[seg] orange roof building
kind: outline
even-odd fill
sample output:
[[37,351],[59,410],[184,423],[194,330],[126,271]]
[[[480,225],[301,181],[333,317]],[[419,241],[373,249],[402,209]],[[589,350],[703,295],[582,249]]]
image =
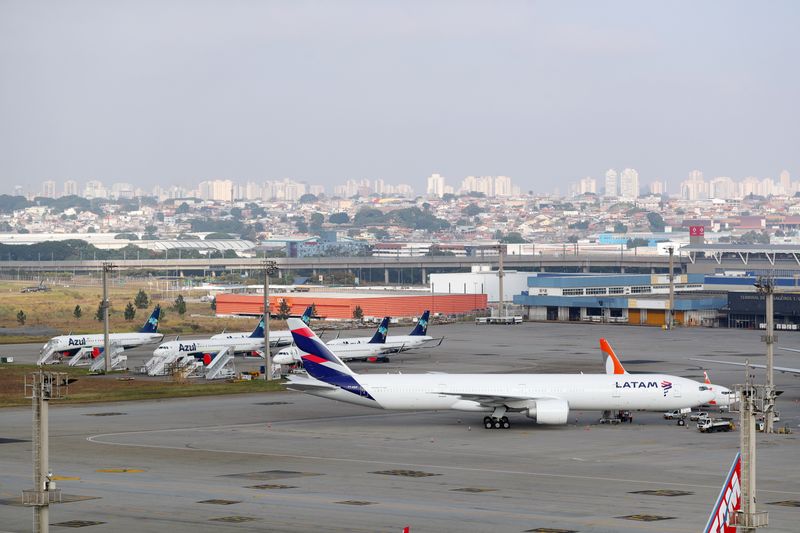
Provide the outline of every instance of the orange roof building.
[[[300,315],[313,303],[316,307],[316,316],[327,319],[351,319],[355,308],[360,305],[364,317],[418,317],[426,308],[435,314],[464,314],[488,308],[487,294],[415,294],[323,293],[300,293],[270,294],[270,313],[276,313],[282,301],[286,301],[293,315]],[[221,293],[216,296],[216,311],[218,315],[247,315],[256,316],[263,313],[263,295]]]

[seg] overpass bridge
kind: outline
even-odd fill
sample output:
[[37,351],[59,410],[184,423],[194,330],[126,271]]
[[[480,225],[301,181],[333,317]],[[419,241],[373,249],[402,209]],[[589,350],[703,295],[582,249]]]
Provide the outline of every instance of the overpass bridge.
[[[312,276],[338,271],[368,274],[363,280],[389,282],[403,281],[403,271],[407,278],[425,280],[428,273],[469,271],[476,266],[498,267],[498,255],[472,257],[445,256],[395,257],[340,257],[268,258],[275,261],[279,270],[286,272],[297,272]],[[504,269],[511,270],[542,272],[611,272],[668,273],[669,258],[665,256],[640,256],[627,251],[619,254],[504,255]],[[155,272],[180,275],[215,274],[226,272],[247,272],[260,270],[264,258],[235,258],[191,259],[170,258],[166,259],[125,259],[112,261],[120,271],[146,270]],[[89,273],[101,270],[103,260],[56,260],[52,261],[0,261],[0,271]],[[685,272],[688,260],[675,256],[675,270]]]

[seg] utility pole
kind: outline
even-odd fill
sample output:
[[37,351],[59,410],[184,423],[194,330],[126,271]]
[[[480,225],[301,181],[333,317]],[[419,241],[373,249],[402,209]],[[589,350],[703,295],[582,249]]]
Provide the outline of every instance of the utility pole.
[[504,246],[502,243],[498,246],[499,262],[498,274],[499,296],[499,316],[501,319],[505,316],[504,309]]
[[49,399],[61,399],[66,395],[68,382],[65,373],[39,371],[25,376],[25,398],[32,398],[33,416],[32,438],[33,458],[33,473],[34,489],[22,490],[22,504],[33,508],[33,533],[47,533],[49,529],[49,504],[61,502],[61,490],[56,488],[55,483],[49,470],[49,436],[48,409]]
[[265,381],[272,381],[272,374],[271,370],[272,362],[269,337],[270,328],[269,321],[270,317],[269,298],[269,278],[277,272],[277,261],[264,259],[262,263],[264,271],[263,302],[263,311],[264,333],[265,355]]
[[673,328],[674,306],[674,249],[671,245],[668,249],[669,255],[669,308],[667,318],[667,329],[671,330]]
[[774,383],[774,344],[776,339],[774,335],[774,280],[770,277],[759,276],[755,284],[757,291],[765,296],[766,332],[762,339],[766,344],[766,387],[764,399],[764,433],[773,433],[774,429],[775,392]]
[[107,262],[102,263],[102,280],[103,290],[102,309],[104,329],[104,349],[103,354],[105,365],[105,373],[110,373],[111,369],[110,343],[109,336],[109,304],[107,283],[108,273],[110,273],[114,267],[113,263]]
[[740,509],[735,516],[735,523],[739,532],[746,533],[754,533],[756,527],[764,527],[768,525],[768,512],[756,512],[756,417],[765,394],[766,387],[753,385],[749,366],[745,366],[746,379],[744,384],[736,386],[736,391],[740,404],[740,442],[741,464],[741,477],[740,481],[741,495]]

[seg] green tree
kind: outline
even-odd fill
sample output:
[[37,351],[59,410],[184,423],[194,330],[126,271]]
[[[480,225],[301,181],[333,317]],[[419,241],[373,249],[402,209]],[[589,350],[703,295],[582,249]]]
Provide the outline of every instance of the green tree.
[[134,301],[134,303],[137,309],[146,309],[149,305],[149,298],[146,292],[141,288],[136,295]]
[[523,238],[519,232],[510,232],[500,239],[500,243],[515,244],[527,243],[528,241]]
[[76,305],[73,311],[73,315],[75,319],[80,319],[82,315],[82,310],[80,306],[81,305]]
[[98,305],[98,307],[95,314],[95,318],[98,322],[102,322],[103,320],[103,311],[102,300]]
[[649,240],[641,238],[636,238],[632,239],[627,239],[627,248],[630,249],[641,247],[645,247],[649,246]]
[[665,223],[662,216],[658,213],[652,212],[648,212],[646,215],[652,232],[663,232],[665,228]]
[[282,320],[289,318],[291,311],[291,307],[284,298],[280,303],[278,310],[278,318]]
[[471,203],[462,210],[462,214],[469,217],[472,217],[485,212],[485,209],[481,207],[474,203]]
[[621,222],[616,222],[614,226],[614,233],[627,233],[628,229],[626,225]]
[[124,317],[126,321],[130,321],[134,319],[136,314],[136,309],[133,304],[129,301],[126,306],[124,312]]
[[185,202],[182,202],[178,207],[175,212],[177,214],[185,214],[190,212],[191,210],[190,206]]
[[303,204],[314,203],[318,201],[318,199],[316,195],[308,193],[302,195],[299,199],[299,203]]
[[324,215],[318,212],[314,212],[310,216],[309,228],[312,233],[319,233],[322,229],[322,225],[324,221]]
[[178,295],[174,302],[173,307],[179,315],[183,316],[186,311],[186,303],[182,295]]
[[363,319],[363,311],[361,307],[357,305],[353,310],[352,317],[353,315],[353,319],[360,321]]
[[350,218],[348,214],[344,212],[334,213],[329,216],[329,222],[333,224],[345,224],[350,222]]
[[27,317],[24,311],[20,309],[16,316],[16,319],[19,325],[24,326],[27,319]]

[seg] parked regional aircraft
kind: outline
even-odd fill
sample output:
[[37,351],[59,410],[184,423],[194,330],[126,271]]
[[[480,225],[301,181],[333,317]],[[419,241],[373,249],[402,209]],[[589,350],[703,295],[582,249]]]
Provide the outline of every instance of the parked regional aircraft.
[[[344,342],[334,345],[331,349],[343,360],[366,360],[370,362],[385,362],[389,360],[383,355],[387,353],[386,340],[388,331],[389,317],[384,317],[374,335],[366,342],[358,342],[350,343]],[[294,364],[302,362],[301,357],[303,354],[297,347],[294,346],[280,350],[273,358],[273,363],[277,364],[288,365]]]
[[[290,345],[292,341],[291,331],[285,330],[271,331],[269,333],[271,347],[277,347]],[[238,332],[226,333],[224,332],[210,337],[211,340],[224,339],[238,339],[247,338],[252,336],[252,332]],[[308,306],[300,319],[308,325],[310,322],[313,306]],[[263,324],[263,320],[259,324]]]
[[264,348],[264,326],[262,320],[248,337],[238,338],[197,339],[184,341],[180,340],[171,341],[163,343],[154,350],[154,358],[165,356],[186,355],[201,356],[205,354],[215,354],[228,347],[232,353],[237,354],[259,352]]
[[[728,409],[737,401],[735,392],[724,386],[712,384],[709,379],[707,373],[704,372],[704,382],[708,389],[714,392],[714,398],[707,404],[714,405],[721,409]],[[610,344],[606,339],[600,338],[600,347],[603,355],[606,374],[621,375],[629,375],[623,366]]]
[[462,411],[492,413],[484,418],[484,428],[510,428],[507,412],[520,412],[542,424],[566,424],[570,410],[666,410],[696,407],[714,399],[714,393],[705,385],[689,379],[665,374],[613,375],[559,374],[407,374],[361,375],[355,373],[336,355],[299,319],[289,319],[288,323],[308,376],[290,376],[287,388],[331,399],[382,409],[439,410],[449,409]]
[[[704,362],[724,364],[743,367],[747,366],[752,368],[765,369],[767,365],[750,363],[742,363],[719,360],[715,360],[700,358],[690,358],[690,360]],[[783,367],[779,366],[773,366],[774,371],[793,374],[800,375],[800,368]]]
[[[81,350],[96,348],[102,348],[104,344],[104,334],[74,335],[70,334],[54,337],[42,347],[37,365],[57,363],[66,357],[71,357]],[[147,320],[138,332],[122,333],[109,333],[110,344],[118,350],[123,350],[163,340],[163,335],[157,333],[159,316],[161,311],[160,306],[156,306]]]

